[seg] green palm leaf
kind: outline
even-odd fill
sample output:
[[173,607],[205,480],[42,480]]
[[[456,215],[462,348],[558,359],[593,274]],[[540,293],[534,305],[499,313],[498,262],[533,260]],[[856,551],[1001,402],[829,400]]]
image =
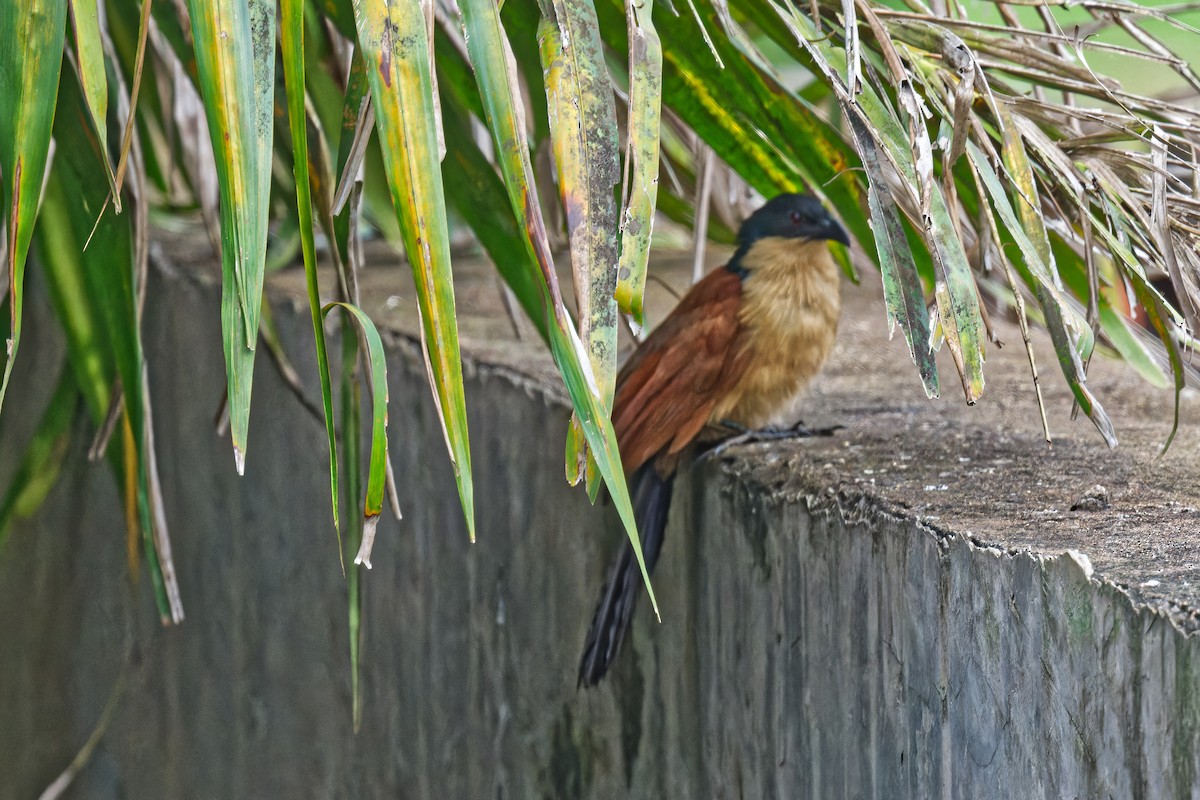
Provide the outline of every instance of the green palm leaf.
[[419,3],[389,4],[380,0],[356,0],[354,6],[360,45],[367,63],[376,121],[393,206],[413,272],[421,321],[422,341],[435,402],[453,467],[469,535],[473,542],[475,533],[472,476],[449,250],[448,230],[441,174],[435,103],[430,68],[430,46],[425,15]]
[[0,48],[0,107],[6,110],[0,114],[0,172],[3,182],[0,210],[6,217],[8,250],[5,256],[9,272],[10,332],[6,347],[4,372],[0,384],[0,410],[3,406],[13,364],[21,340],[25,263],[33,231],[50,142],[65,34],[66,3],[62,0],[30,0],[0,3],[0,30],[13,37]]
[[189,0],[188,5],[200,92],[203,99],[218,171],[220,194],[222,281],[222,330],[227,373],[230,426],[238,474],[244,472],[255,351],[260,311],[266,252],[275,64],[274,3],[267,0]]

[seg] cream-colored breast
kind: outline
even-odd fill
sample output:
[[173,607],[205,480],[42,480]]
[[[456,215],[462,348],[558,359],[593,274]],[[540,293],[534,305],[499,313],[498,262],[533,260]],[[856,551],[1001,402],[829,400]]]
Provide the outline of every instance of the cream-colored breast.
[[781,421],[777,418],[791,409],[796,396],[822,367],[834,344],[840,309],[840,273],[825,241],[802,242],[795,239],[771,238],[758,241],[741,262],[747,270],[739,316],[743,327],[742,344],[747,350],[748,367],[740,380],[709,417],[712,423],[731,421],[752,429]]

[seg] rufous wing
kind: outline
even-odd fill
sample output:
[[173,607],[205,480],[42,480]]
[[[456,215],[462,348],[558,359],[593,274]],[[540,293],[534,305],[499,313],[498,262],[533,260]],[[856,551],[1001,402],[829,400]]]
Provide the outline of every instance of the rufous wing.
[[687,446],[706,425],[717,401],[736,383],[747,361],[739,356],[739,312],[742,288],[741,280],[737,274],[721,267],[698,282],[634,353],[619,374],[612,418],[626,473],[630,474],[659,452],[675,453]]

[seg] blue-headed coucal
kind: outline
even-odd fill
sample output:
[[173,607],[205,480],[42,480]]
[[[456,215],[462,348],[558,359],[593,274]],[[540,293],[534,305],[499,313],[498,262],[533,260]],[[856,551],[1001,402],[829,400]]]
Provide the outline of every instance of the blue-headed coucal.
[[[789,410],[796,395],[822,367],[834,343],[840,308],[840,272],[827,245],[830,240],[849,245],[848,235],[813,196],[786,193],[772,199],[741,224],[738,248],[728,263],[700,280],[629,358],[619,374],[612,417],[629,484],[648,571],[653,569],[662,546],[675,472],[681,460],[735,432],[757,429],[776,422]],[[631,545],[626,541],[611,570],[587,636],[579,670],[580,685],[593,686],[606,674],[628,630],[636,600],[645,589]]]

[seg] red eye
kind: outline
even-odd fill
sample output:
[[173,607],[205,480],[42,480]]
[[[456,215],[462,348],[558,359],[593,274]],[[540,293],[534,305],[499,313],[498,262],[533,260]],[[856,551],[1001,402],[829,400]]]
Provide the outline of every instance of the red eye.
[[791,221],[795,224],[800,224],[802,220],[801,214],[797,211],[791,211],[790,214]]

